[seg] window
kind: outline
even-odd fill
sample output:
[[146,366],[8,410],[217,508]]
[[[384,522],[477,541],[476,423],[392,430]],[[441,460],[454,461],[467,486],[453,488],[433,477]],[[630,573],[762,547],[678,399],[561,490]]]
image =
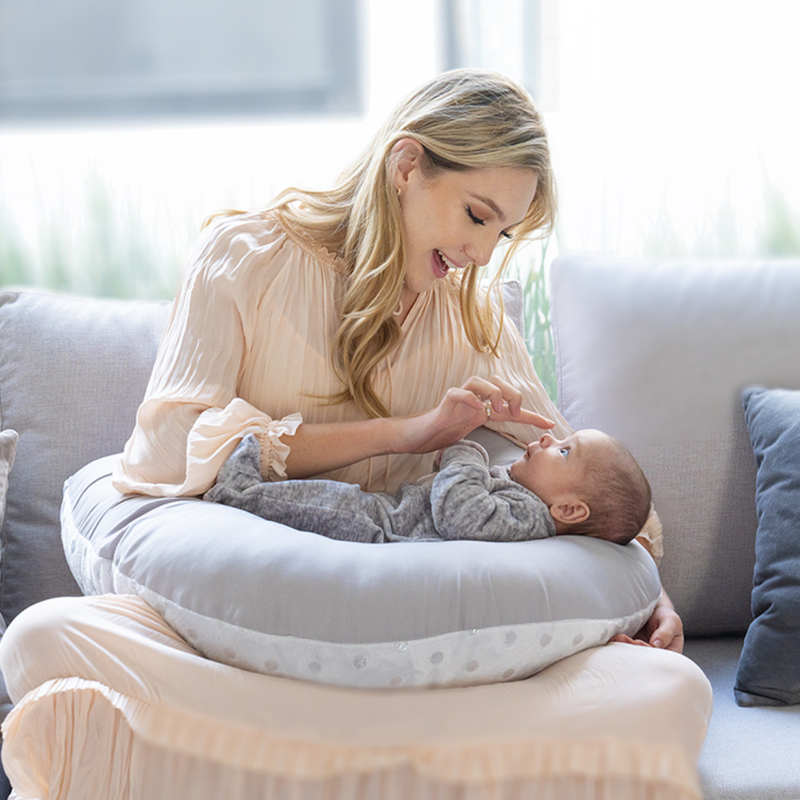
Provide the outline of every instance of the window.
[[445,43],[445,69],[472,67],[495,70],[514,78],[531,92],[542,110],[556,110],[558,106],[559,54],[559,0],[441,0],[444,19]]
[[144,0],[0,0],[0,119],[12,119],[255,114],[355,113],[360,110],[359,0]]

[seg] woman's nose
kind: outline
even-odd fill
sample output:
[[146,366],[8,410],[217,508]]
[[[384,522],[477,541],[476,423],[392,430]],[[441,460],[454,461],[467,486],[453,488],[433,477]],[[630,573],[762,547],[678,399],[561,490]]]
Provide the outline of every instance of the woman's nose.
[[489,232],[486,235],[475,239],[468,245],[464,248],[464,252],[469,261],[480,267],[487,265],[490,260],[497,242],[490,239]]

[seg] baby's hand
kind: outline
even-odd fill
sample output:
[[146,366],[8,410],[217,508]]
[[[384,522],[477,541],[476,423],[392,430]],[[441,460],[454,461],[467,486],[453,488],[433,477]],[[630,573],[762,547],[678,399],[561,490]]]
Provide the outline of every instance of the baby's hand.
[[441,461],[443,453],[446,448],[441,448],[437,453],[435,457],[434,464],[437,470],[441,467]]

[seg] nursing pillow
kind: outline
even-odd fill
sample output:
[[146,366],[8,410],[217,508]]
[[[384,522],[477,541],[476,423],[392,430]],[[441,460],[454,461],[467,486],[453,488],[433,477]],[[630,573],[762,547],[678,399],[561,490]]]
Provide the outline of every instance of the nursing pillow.
[[471,541],[411,542],[376,545],[340,541],[292,529],[234,508],[191,498],[157,498],[119,494],[110,484],[115,455],[91,462],[66,482],[62,510],[62,535],[67,561],[84,594],[133,593],[145,599],[185,639],[207,658],[251,671],[344,686],[373,688],[470,685],[524,678],[577,651],[603,644],[619,632],[633,635],[649,617],[660,595],[660,581],[653,560],[637,542],[624,546],[586,537],[564,536],[513,544]]

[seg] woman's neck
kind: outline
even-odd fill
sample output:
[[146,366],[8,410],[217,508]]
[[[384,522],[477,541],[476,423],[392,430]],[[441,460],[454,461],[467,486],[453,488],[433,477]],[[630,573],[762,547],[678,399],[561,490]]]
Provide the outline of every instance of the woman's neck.
[[398,323],[398,324],[402,325],[410,312],[419,295],[419,294],[409,289],[404,285],[401,291],[400,303],[397,310],[394,312],[394,316]]

